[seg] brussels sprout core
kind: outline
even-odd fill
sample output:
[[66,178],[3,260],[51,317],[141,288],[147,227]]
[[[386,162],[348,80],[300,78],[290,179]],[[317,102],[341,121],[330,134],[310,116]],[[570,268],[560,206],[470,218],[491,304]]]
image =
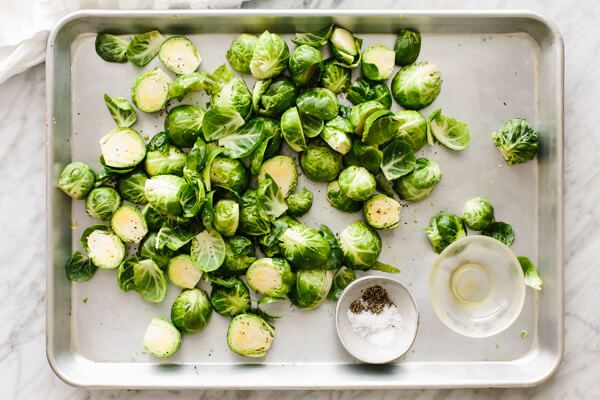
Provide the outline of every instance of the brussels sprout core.
[[175,353],[179,347],[181,342],[181,336],[179,332],[171,323],[164,319],[160,318],[153,318],[146,330],[142,343],[144,348],[151,354],[157,357],[166,358]]

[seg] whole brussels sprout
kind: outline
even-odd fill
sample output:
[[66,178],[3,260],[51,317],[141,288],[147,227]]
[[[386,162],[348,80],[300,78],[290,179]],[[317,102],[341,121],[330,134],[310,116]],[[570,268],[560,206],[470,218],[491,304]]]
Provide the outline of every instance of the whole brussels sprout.
[[486,200],[480,197],[476,197],[466,201],[464,204],[462,218],[468,228],[473,230],[480,231],[486,228],[495,221],[493,206]]
[[307,213],[310,209],[312,205],[313,199],[313,193],[304,187],[300,193],[293,194],[288,197],[286,201],[288,208],[288,213],[293,216],[301,216]]
[[321,86],[336,94],[342,93],[347,91],[351,84],[351,69],[342,66],[337,63],[335,59],[331,58],[322,63],[321,66],[320,82]]
[[418,111],[410,110],[403,110],[396,113],[395,117],[399,124],[396,133],[398,137],[403,139],[411,145],[413,151],[418,151],[424,146],[427,136],[427,122],[423,116]]
[[534,158],[537,154],[539,143],[538,133],[533,129],[525,119],[512,119],[505,122],[503,126],[499,131],[492,134],[494,144],[498,149],[502,157],[509,165],[513,165],[525,162]]
[[250,70],[253,76],[258,79],[265,79],[277,76],[288,66],[288,60],[290,56],[289,49],[285,41],[279,35],[264,31],[259,37],[256,43],[255,48],[250,63]]
[[486,227],[481,233],[483,235],[488,236],[500,241],[507,246],[511,246],[515,239],[512,227],[510,224],[503,222],[493,222]]
[[279,116],[286,110],[294,105],[295,103],[298,92],[294,84],[286,77],[281,76],[275,79],[269,84],[267,88],[261,96],[258,105],[258,112],[263,115],[272,116]]
[[431,243],[435,252],[440,253],[449,245],[455,241],[466,236],[466,233],[463,224],[463,220],[459,217],[453,214],[441,212],[441,213],[431,218],[429,225],[425,230],[425,232]]
[[126,50],[128,46],[128,42],[114,35],[106,33],[101,33],[96,36],[95,43],[95,50],[100,57],[106,61],[110,62],[123,63],[127,62]]
[[359,211],[362,207],[362,203],[358,201],[354,201],[343,194],[339,186],[339,182],[337,180],[329,183],[327,195],[327,199],[332,206],[337,209],[341,211],[351,213]]
[[423,199],[431,193],[436,185],[442,180],[442,174],[438,164],[434,161],[422,158],[416,159],[414,171],[400,178],[394,182],[394,188],[402,200],[411,201],[418,201]]
[[148,177],[143,171],[135,171],[123,176],[118,181],[117,188],[122,198],[135,204],[143,205],[147,203],[144,192],[145,188],[145,183]]
[[297,223],[292,225],[288,225],[288,227],[279,238],[280,244],[280,250],[282,254],[292,265],[298,269],[307,269],[318,268],[324,265],[327,261],[330,255],[330,247],[326,240],[315,230],[301,224]]
[[261,204],[257,200],[257,190],[247,190],[241,198],[240,207],[240,224],[239,229],[242,233],[253,236],[263,235],[270,232],[270,221],[267,215],[263,213]]
[[302,309],[314,309],[321,305],[325,300],[331,288],[333,279],[333,270],[311,269],[306,270],[298,270],[296,278],[296,283],[292,291],[289,295],[291,302],[298,307]]
[[343,263],[353,269],[367,269],[371,267],[376,263],[382,248],[381,240],[377,232],[372,229],[362,221],[357,221],[348,226],[340,233],[339,238],[340,243],[344,256]]
[[212,311],[212,306],[206,293],[198,288],[192,289],[184,289],[177,298],[173,304],[171,310],[171,319],[173,323],[181,333],[190,335],[200,333],[205,327],[209,321]]
[[421,35],[417,32],[406,29],[402,29],[399,33],[394,44],[395,60],[396,65],[402,66],[411,64],[415,62],[419,55],[421,47]]
[[169,138],[170,142],[180,147],[192,147],[201,133],[202,123],[204,117],[205,111],[198,107],[191,105],[179,105],[170,110],[164,122],[164,129]]
[[342,155],[332,149],[324,142],[320,140],[314,140],[307,145],[307,150],[302,153],[300,161],[301,167],[305,175],[311,180],[319,182],[328,182],[336,179],[342,168]]
[[396,200],[383,194],[377,194],[364,203],[363,211],[366,222],[372,227],[376,229],[385,230],[394,229],[398,227],[400,222],[400,214],[401,206]]
[[227,199],[221,199],[215,204],[213,226],[222,236],[233,236],[237,230],[239,223],[239,205],[236,201]]
[[243,73],[250,73],[250,64],[258,38],[254,35],[244,33],[232,42],[230,47],[226,54],[226,58],[232,67],[236,70]]
[[338,115],[339,109],[339,104],[336,95],[328,89],[322,88],[314,88],[304,92],[297,98],[296,103],[300,112],[301,113],[310,115],[323,120],[329,120],[334,118]]
[[293,82],[298,86],[303,87],[313,85],[319,78],[322,56],[321,52],[317,49],[308,45],[301,45],[294,50],[289,60],[289,69]]
[[251,240],[244,236],[236,235],[225,239],[226,249],[226,256],[223,265],[216,271],[219,275],[227,277],[240,275],[244,273],[250,265],[250,264],[256,260],[255,244]]
[[364,78],[365,77],[359,77],[347,92],[347,97],[350,102],[355,105],[370,101],[376,101],[382,104],[386,109],[390,109],[392,102],[392,96],[389,87],[381,82],[374,82]]
[[371,197],[376,188],[376,183],[374,177],[366,168],[358,166],[351,166],[344,169],[339,176],[339,185],[343,194],[349,198],[356,201],[364,201]]
[[246,313],[237,315],[231,321],[227,333],[227,342],[230,349],[237,354],[245,357],[256,358],[264,357],[272,344],[275,332],[275,329],[263,319],[255,314]]
[[245,284],[240,280],[236,278],[231,278],[221,283],[226,284],[227,285],[216,284],[213,281],[213,287],[211,293],[210,300],[213,307],[216,312],[226,317],[232,317],[245,312],[250,308],[251,300],[249,291]]
[[281,258],[260,258],[250,265],[246,273],[246,280],[250,288],[264,295],[272,297],[281,297],[286,295],[292,288],[295,282],[295,276],[290,266],[287,261]]
[[427,106],[433,102],[438,96],[441,90],[442,81],[439,67],[435,64],[428,62],[420,62],[420,63],[409,65],[404,67],[397,73],[392,82],[392,95],[399,104],[405,108],[418,110]]
[[79,162],[72,162],[64,168],[58,180],[57,187],[73,199],[82,199],[91,191],[94,186],[95,180],[95,175],[92,169],[86,164]]
[[363,51],[362,58],[362,70],[365,77],[375,81],[380,81],[388,79],[392,76],[393,72],[395,55],[394,51],[390,49],[386,46],[381,44],[374,44],[369,46]]
[[357,39],[347,30],[337,26],[335,26],[329,39],[329,46],[335,59],[342,65],[349,68],[355,68],[360,64],[361,56],[361,49],[362,41],[361,39]]
[[172,175],[158,175],[146,180],[145,185],[145,196],[152,208],[160,214],[165,215],[179,216],[183,212],[178,195],[181,189],[186,183],[184,179],[178,176]]
[[240,160],[233,160],[226,157],[216,157],[212,163],[210,170],[210,180],[212,184],[219,185],[229,188],[238,193],[241,193],[248,187],[249,181],[248,171]]
[[377,146],[366,145],[359,140],[353,140],[351,149],[343,158],[344,166],[349,166],[356,165],[364,167],[374,174],[375,174],[379,171],[383,158],[383,154],[381,150],[379,150]]
[[107,221],[112,215],[121,205],[121,197],[115,189],[108,187],[99,187],[92,190],[88,195],[86,199],[86,212],[92,217],[101,221]]

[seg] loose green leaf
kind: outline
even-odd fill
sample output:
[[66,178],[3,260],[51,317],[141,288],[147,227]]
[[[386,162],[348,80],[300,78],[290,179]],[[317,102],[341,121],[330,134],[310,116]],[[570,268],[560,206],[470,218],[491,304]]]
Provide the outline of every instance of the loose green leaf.
[[369,269],[373,270],[376,270],[389,273],[399,273],[402,271],[401,270],[391,265],[383,263],[382,263],[378,261]]
[[525,277],[525,281],[526,285],[531,287],[536,290],[542,290],[542,280],[537,270],[531,261],[526,257],[522,256],[518,256],[517,258],[520,264],[523,271]]
[[133,125],[136,121],[136,113],[130,103],[125,98],[121,96],[117,96],[111,97],[104,93],[104,99],[107,107],[110,113],[116,124],[120,127],[129,127]]
[[164,38],[158,31],[154,30],[146,33],[135,35],[130,41],[126,51],[127,59],[133,64],[139,67],[143,67],[147,64],[157,55],[164,40]]
[[66,273],[67,278],[72,281],[77,282],[82,282],[90,280],[96,272],[97,268],[92,262],[91,260],[79,252],[75,251],[70,258],[65,267]]
[[416,158],[413,152],[411,145],[403,139],[396,139],[383,148],[383,157],[381,165],[381,171],[388,180],[392,181],[410,173],[414,170],[416,163]]

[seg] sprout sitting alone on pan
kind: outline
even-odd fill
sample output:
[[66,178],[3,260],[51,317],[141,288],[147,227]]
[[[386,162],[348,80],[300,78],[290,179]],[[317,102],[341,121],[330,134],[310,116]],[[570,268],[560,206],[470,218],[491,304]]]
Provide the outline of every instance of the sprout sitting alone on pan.
[[324,61],[321,65],[320,82],[321,86],[331,91],[336,94],[342,93],[347,91],[351,84],[351,69],[342,66],[337,63],[335,59],[331,58]]
[[358,166],[350,166],[343,170],[340,174],[338,179],[340,188],[343,194],[349,198],[356,201],[364,201],[371,197],[376,187],[376,183],[374,177],[366,168]]
[[440,214],[433,216],[430,220],[429,226],[425,228],[425,232],[433,247],[435,253],[440,253],[449,245],[455,241],[466,236],[463,220],[459,217],[453,214],[441,212]]
[[64,168],[58,180],[57,187],[70,197],[77,200],[85,198],[94,186],[96,177],[92,169],[86,164],[79,162],[72,162]]
[[274,339],[275,329],[260,317],[254,314],[245,313],[235,316],[231,321],[227,333],[227,342],[230,349],[237,354],[245,357],[256,358],[264,357],[269,349]]
[[322,54],[318,49],[308,45],[301,45],[295,49],[289,60],[289,69],[292,80],[297,86],[301,87],[312,86],[318,81],[320,73],[320,68],[322,60]]
[[310,209],[312,205],[313,201],[313,193],[304,187],[300,193],[293,194],[288,197],[286,201],[288,208],[288,214],[296,217],[301,216],[307,213]]
[[477,231],[483,230],[495,221],[493,206],[486,200],[480,197],[476,197],[466,201],[464,204],[462,217],[465,223],[468,228]]
[[105,103],[113,119],[118,127],[129,127],[133,125],[137,120],[137,116],[135,111],[129,102],[125,98],[121,96],[117,96],[111,97],[106,94],[104,94]]
[[434,161],[422,158],[416,159],[414,170],[407,175],[403,176],[394,182],[394,189],[398,194],[401,199],[408,201],[418,201],[424,199],[432,192],[434,188],[442,179],[442,174],[438,164]]
[[146,155],[146,145],[140,134],[136,131],[130,128],[114,128],[106,135],[99,140],[102,156],[102,161],[106,166],[118,169],[134,167],[141,163]]
[[249,290],[243,282],[237,278],[233,277],[227,279],[219,279],[211,278],[212,288],[210,300],[214,310],[219,314],[226,317],[233,317],[239,314],[245,313],[251,306],[251,300]]
[[170,110],[164,122],[164,130],[168,136],[170,142],[179,147],[192,147],[202,132],[202,121],[206,112],[201,108],[191,105],[179,105]]
[[278,35],[265,31],[259,36],[254,49],[250,63],[250,71],[255,78],[260,79],[265,79],[275,77],[285,70],[288,65],[288,60],[290,56],[289,48],[284,40]]
[[418,32],[406,29],[402,29],[398,35],[394,44],[395,60],[396,65],[403,66],[411,64],[415,62],[419,55],[421,47],[421,36]]
[[155,68],[139,76],[132,87],[131,92],[132,101],[137,108],[141,111],[149,113],[159,111],[165,108],[169,95],[169,88],[172,80],[164,71],[159,68]]
[[531,127],[525,119],[512,119],[505,122],[503,126],[498,132],[494,132],[492,136],[494,144],[498,149],[502,157],[509,165],[513,165],[525,162],[534,158],[537,153],[539,145],[538,133]]
[[433,146],[434,138],[445,146],[453,150],[459,151],[467,148],[470,141],[469,130],[467,124],[450,117],[445,116],[441,114],[441,108],[433,112],[429,117],[427,122],[428,126],[427,131],[427,135],[428,143]]
[[300,159],[301,168],[305,175],[310,179],[317,182],[329,182],[336,179],[342,168],[342,155],[334,150],[321,140],[314,140],[308,144],[306,151],[302,152]]
[[295,282],[295,276],[286,260],[282,258],[260,258],[250,265],[246,273],[246,281],[250,288],[261,294],[271,297],[281,297],[286,295],[292,288]]
[[88,195],[86,199],[86,212],[92,217],[101,221],[107,221],[113,214],[121,205],[121,197],[117,191],[110,187],[99,187],[92,190]]
[[177,351],[181,343],[181,334],[170,322],[162,318],[153,318],[151,322],[147,328],[142,342],[144,349],[154,356],[161,358],[167,358]]
[[345,228],[340,234],[339,239],[343,254],[343,263],[353,269],[370,269],[376,262],[381,252],[382,246],[381,240],[377,232],[372,229],[363,222],[357,221]]
[[95,50],[100,57],[106,61],[110,62],[123,63],[127,62],[126,52],[129,43],[117,36],[106,33],[101,33],[96,36],[95,43]]
[[506,245],[511,246],[515,239],[512,227],[510,224],[503,222],[493,222],[486,227],[481,233],[482,235],[489,236],[500,241]]
[[158,55],[159,59],[165,67],[177,74],[187,74],[195,72],[199,67],[202,60],[192,42],[187,38],[179,36],[175,36],[169,38],[162,43]]
[[306,269],[297,271],[296,283],[292,290],[288,296],[293,304],[302,309],[310,310],[319,307],[325,300],[331,288],[333,279],[333,271],[320,269]]
[[386,84],[381,82],[374,82],[360,76],[349,89],[347,95],[348,100],[355,105],[370,101],[376,101],[382,104],[387,109],[391,109],[392,97],[390,90]]
[[188,335],[200,333],[208,323],[212,312],[212,307],[209,299],[206,293],[198,288],[192,289],[184,289],[176,299],[171,308],[171,319],[173,323],[181,333]]
[[236,70],[243,73],[250,73],[250,64],[258,38],[254,35],[250,34],[242,34],[232,42],[230,47],[226,54],[226,58],[232,67]]
[[93,276],[97,270],[97,268],[88,257],[85,256],[78,251],[74,251],[70,258],[65,266],[65,270],[66,276],[70,281],[79,282],[84,282],[90,280]]
[[362,70],[365,77],[374,81],[382,81],[390,78],[393,74],[395,55],[394,51],[390,49],[386,46],[381,44],[374,44],[369,46],[363,51],[362,58]]
[[401,206],[396,200],[391,197],[381,194],[377,194],[365,202],[363,207],[363,211],[366,222],[372,227],[376,229],[385,230],[394,229],[398,227],[400,222],[400,214]]
[[120,264],[118,272],[118,283],[120,288],[125,292],[134,290],[146,301],[154,303],[158,303],[163,301],[166,295],[167,289],[167,283],[162,270],[159,267],[152,259],[143,259],[141,260],[136,257],[129,257]]
[[442,81],[439,67],[435,64],[428,62],[420,62],[420,63],[409,65],[404,67],[397,73],[392,82],[392,95],[399,104],[405,108],[418,110],[427,106],[433,102],[438,96],[441,90]]

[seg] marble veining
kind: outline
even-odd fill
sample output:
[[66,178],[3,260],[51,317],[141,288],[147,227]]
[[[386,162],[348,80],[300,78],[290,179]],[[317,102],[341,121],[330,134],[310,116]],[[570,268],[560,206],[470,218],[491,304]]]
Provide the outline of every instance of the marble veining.
[[[595,152],[600,146],[600,136],[596,131],[600,123],[600,115],[597,111],[597,94],[600,90],[596,69],[600,62],[600,3],[593,0],[574,2],[531,0],[458,1],[424,0],[413,2],[387,0],[368,3],[372,7],[414,9],[449,8],[514,8],[535,10],[552,19],[561,31],[565,40],[565,217],[566,339],[564,360],[557,374],[546,383],[536,388],[498,390],[458,390],[354,391],[269,391],[245,392],[201,391],[89,391],[70,387],[54,375],[45,359],[44,223],[44,137],[45,87],[43,66],[38,66],[9,80],[0,87],[0,130],[3,140],[0,149],[0,177],[2,192],[0,199],[0,253],[2,257],[0,294],[0,399],[271,399],[275,400],[330,399],[393,399],[402,398],[419,400],[484,398],[509,400],[518,399],[600,399],[600,315],[597,310],[600,299],[600,275],[596,252],[600,245],[600,234],[596,231],[600,214],[598,206],[600,169]],[[285,0],[277,1],[259,0],[243,4],[249,8],[360,8],[365,6],[364,0]]]

